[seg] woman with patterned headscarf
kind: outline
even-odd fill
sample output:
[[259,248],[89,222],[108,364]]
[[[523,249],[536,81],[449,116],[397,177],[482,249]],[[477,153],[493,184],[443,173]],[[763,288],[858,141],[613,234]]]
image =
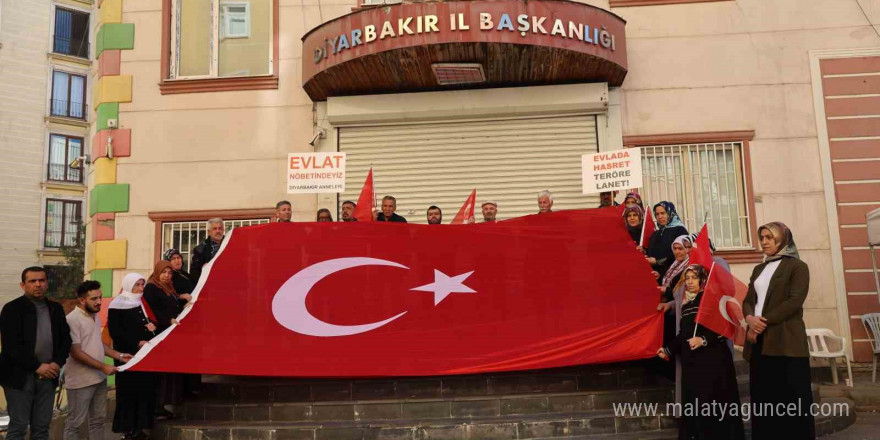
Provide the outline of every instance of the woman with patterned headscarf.
[[[803,408],[809,408],[812,402],[809,350],[803,317],[803,305],[808,294],[810,277],[808,265],[801,260],[790,229],[781,222],[771,222],[758,228],[758,235],[765,257],[763,263],[756,266],[750,279],[748,292],[743,304],[743,310],[749,329],[743,355],[750,363],[750,385],[752,404],[788,405],[793,403]],[[815,439],[814,419],[807,410],[800,415],[772,414],[755,414],[752,420],[752,438],[756,440],[776,438],[782,433],[789,439]]]
[[[681,373],[679,381],[681,389],[681,401],[683,409],[697,412],[685,412],[679,427],[679,439],[722,439],[741,440],[745,437],[742,420],[738,411],[732,415],[730,408],[739,406],[740,402],[735,370],[732,355],[726,344],[726,338],[701,325],[697,324],[696,319],[708,277],[708,270],[703,266],[695,264],[687,267],[683,272],[684,295],[682,299],[680,329],[677,337],[664,347],[658,350],[658,356],[665,359],[674,354],[681,363]],[[723,418],[719,413],[705,414],[698,405],[708,404],[715,407],[716,403],[727,410]]]
[[669,267],[673,264],[674,259],[674,255],[672,251],[672,244],[675,239],[683,235],[688,235],[688,232],[678,215],[674,205],[670,202],[666,201],[661,201],[653,207],[654,217],[657,223],[657,228],[650,237],[648,248],[646,251],[648,261],[659,275],[658,278],[658,284],[660,284]]
[[628,206],[624,209],[623,216],[627,229],[632,239],[633,239],[637,246],[641,246],[640,242],[644,219],[645,218],[644,211],[637,205],[633,204]]
[[181,254],[177,249],[171,248],[166,251],[163,256],[163,259],[170,262],[173,271],[172,274],[172,283],[175,290],[178,294],[185,294],[192,293],[196,285],[195,280],[188,272],[183,269],[183,258]]
[[628,207],[632,205],[636,205],[640,207],[644,213],[644,205],[642,200],[639,194],[635,192],[631,192],[626,194],[624,201],[623,206]]

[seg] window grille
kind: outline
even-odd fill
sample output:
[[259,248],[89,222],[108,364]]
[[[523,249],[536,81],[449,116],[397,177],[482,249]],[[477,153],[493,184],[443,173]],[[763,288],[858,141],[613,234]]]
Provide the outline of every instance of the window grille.
[[[208,234],[206,221],[187,221],[183,222],[165,222],[162,226],[162,255],[167,250],[172,248],[176,249],[180,252],[183,259],[184,269],[188,271],[190,266],[192,249],[206,239]],[[255,219],[229,220],[224,222],[225,229],[227,233],[231,230],[238,227],[269,223],[271,219],[265,218]]]
[[681,218],[688,230],[693,233],[699,231],[705,221],[708,225],[710,238],[718,249],[733,250],[753,248],[750,227],[750,213],[746,198],[742,142],[717,143],[651,146],[641,147],[644,180],[642,195],[647,207],[665,200],[674,203]]

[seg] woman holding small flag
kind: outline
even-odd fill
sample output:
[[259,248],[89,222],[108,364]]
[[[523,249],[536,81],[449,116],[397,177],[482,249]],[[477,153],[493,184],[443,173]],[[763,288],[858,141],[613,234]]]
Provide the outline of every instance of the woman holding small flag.
[[[744,439],[744,431],[739,411],[740,399],[732,355],[726,344],[726,338],[703,326],[696,324],[697,316],[709,274],[705,267],[695,264],[687,267],[682,275],[685,289],[682,302],[679,334],[665,347],[659,349],[657,355],[667,360],[672,354],[681,360],[681,388],[682,418],[679,428],[679,439]],[[712,407],[714,411],[705,412],[706,407]]]
[[[782,435],[789,439],[815,439],[814,417],[809,413],[812,399],[809,350],[803,317],[803,305],[809,290],[809,268],[800,258],[790,229],[781,222],[773,222],[759,227],[758,234],[766,260],[753,270],[747,294],[743,304],[743,313],[749,328],[743,355],[750,363],[750,386],[753,409],[752,436],[754,440],[777,438]],[[767,407],[777,408],[791,404],[800,408],[801,414],[768,413]]]

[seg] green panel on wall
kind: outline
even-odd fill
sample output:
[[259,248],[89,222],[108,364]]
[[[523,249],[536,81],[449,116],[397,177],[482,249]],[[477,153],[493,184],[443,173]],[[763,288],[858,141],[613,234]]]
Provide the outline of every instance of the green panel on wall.
[[127,212],[129,209],[129,184],[102,184],[94,186],[90,192],[89,209],[89,215],[92,216],[98,213],[121,212]]
[[100,270],[92,270],[90,274],[91,280],[97,281],[101,284],[102,298],[108,298],[112,297],[113,272],[112,269],[104,269]]
[[109,128],[107,121],[110,119],[116,119],[118,122],[119,114],[119,102],[111,102],[109,103],[98,104],[96,112],[97,114],[96,131],[104,130]]
[[134,23],[105,23],[100,27],[96,40],[96,53],[95,58],[99,57],[104,50],[111,50],[115,49],[126,50],[134,49]]

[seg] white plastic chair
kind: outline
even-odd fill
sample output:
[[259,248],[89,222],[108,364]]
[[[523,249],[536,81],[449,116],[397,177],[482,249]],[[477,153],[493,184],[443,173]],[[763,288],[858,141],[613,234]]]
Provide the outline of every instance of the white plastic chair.
[[[845,338],[836,336],[830,329],[819,328],[817,329],[806,329],[811,357],[828,359],[832,374],[832,379],[834,384],[838,384],[838,376],[836,359],[842,357],[846,360],[847,369],[849,380],[849,386],[852,387],[853,378],[849,359],[845,352],[846,342]],[[831,341],[835,347],[839,347],[839,350],[831,351],[828,344]]]
[[867,334],[871,337],[870,342],[873,354],[872,357],[873,362],[872,375],[872,383],[876,382],[876,378],[877,358],[880,353],[880,313],[871,313],[862,315],[862,322]]

